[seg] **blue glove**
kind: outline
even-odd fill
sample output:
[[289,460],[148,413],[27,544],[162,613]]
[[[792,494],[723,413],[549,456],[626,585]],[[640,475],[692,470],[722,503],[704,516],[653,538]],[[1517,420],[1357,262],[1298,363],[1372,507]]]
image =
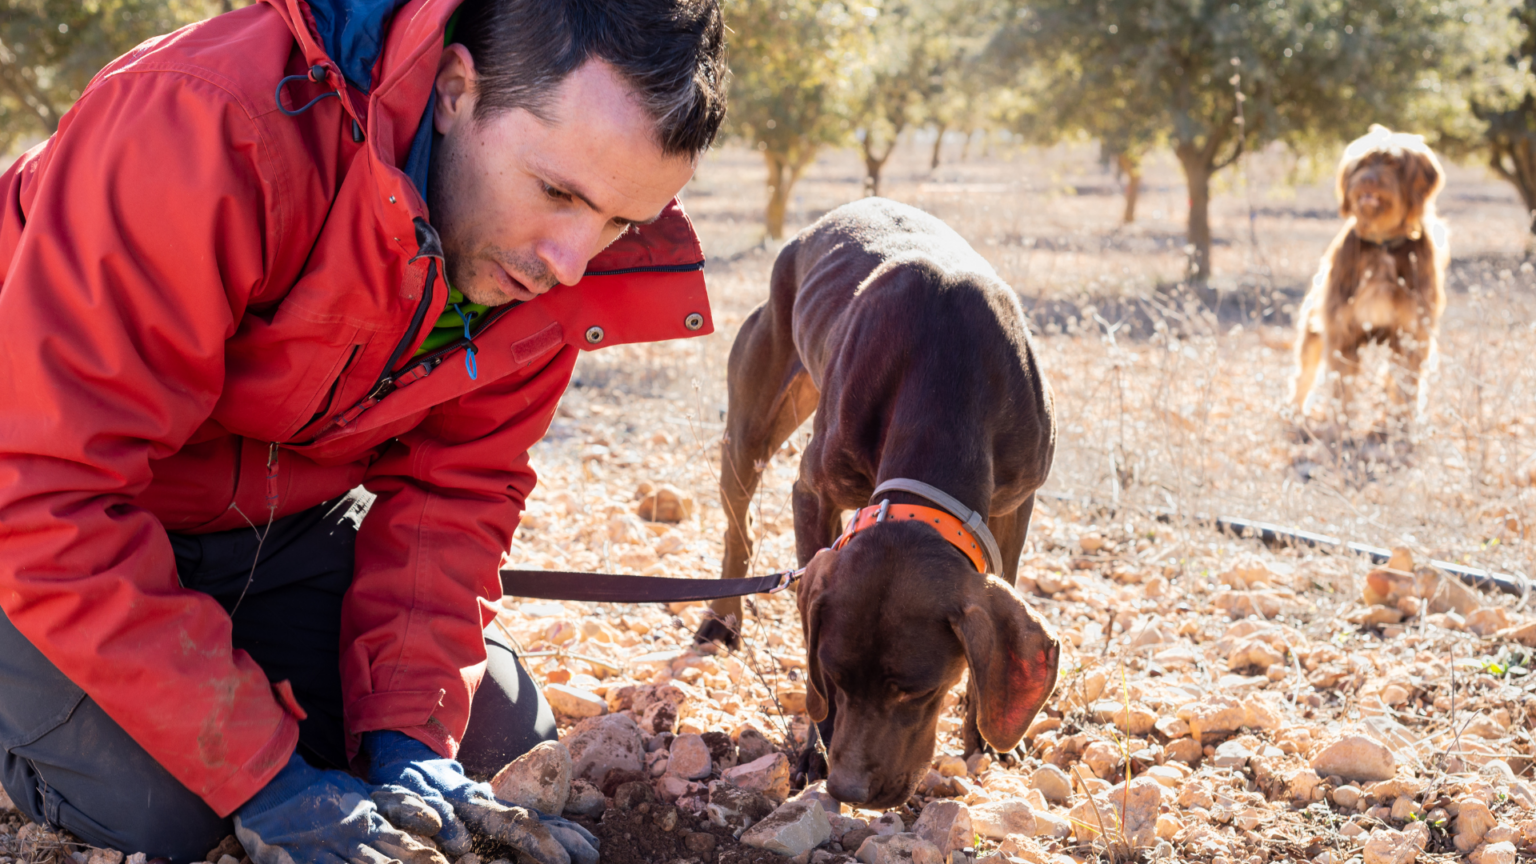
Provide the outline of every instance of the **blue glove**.
[[471,832],[498,840],[545,864],[597,864],[599,840],[579,824],[498,801],[489,785],[469,780],[456,760],[442,758],[424,744],[398,731],[365,732],[362,740],[369,759],[369,780],[386,788],[412,792],[435,810],[443,827],[435,836],[443,848],[455,856],[470,852]]
[[[236,835],[255,864],[385,864],[394,860],[406,864],[447,864],[447,859],[431,847],[418,842],[400,828],[430,835],[441,822],[418,798],[388,791],[371,798],[375,791],[362,781],[341,771],[315,769],[294,752],[287,764],[265,787],[236,811],[234,820]],[[391,825],[384,812],[394,815],[399,821]]]

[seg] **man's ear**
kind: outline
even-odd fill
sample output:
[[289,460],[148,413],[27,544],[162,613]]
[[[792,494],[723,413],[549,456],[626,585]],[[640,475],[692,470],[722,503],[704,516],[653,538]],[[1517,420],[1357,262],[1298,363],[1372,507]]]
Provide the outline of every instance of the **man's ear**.
[[821,549],[809,563],[797,587],[797,605],[800,615],[807,652],[807,712],[815,723],[825,719],[828,713],[828,706],[826,692],[822,679],[818,656],[818,618],[825,579],[835,563],[838,551],[830,549]]
[[984,740],[999,752],[1008,752],[1017,746],[1031,722],[1050,695],[1056,682],[1059,658],[1059,642],[1036,613],[1006,583],[988,576],[984,586],[969,599],[951,625],[964,646],[973,683],[979,693],[978,728]]
[[435,101],[433,114],[434,128],[440,134],[446,134],[457,124],[474,116],[476,72],[473,59],[466,47],[455,42],[445,47],[441,56],[435,81],[433,97]]

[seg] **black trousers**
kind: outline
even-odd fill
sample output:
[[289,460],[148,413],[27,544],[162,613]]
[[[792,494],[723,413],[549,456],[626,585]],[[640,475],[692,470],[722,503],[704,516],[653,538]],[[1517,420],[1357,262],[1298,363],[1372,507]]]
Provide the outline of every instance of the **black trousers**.
[[[21,811],[35,821],[66,829],[90,844],[194,863],[232,831],[231,819],[222,819],[159,765],[87,696],[52,664],[0,612],[0,783]],[[233,617],[233,647],[247,651],[272,681],[288,679],[308,718],[300,723],[299,752],[315,767],[347,768],[339,667],[341,602],[352,578],[356,533],[372,497],[359,490],[340,499],[274,521],[257,557],[257,534],[250,528],[204,535],[170,535],[181,585],[214,596]],[[486,634],[489,663],[485,679],[476,694],[459,758],[471,775],[489,775],[541,741],[556,739],[555,721],[549,707],[508,644],[492,627]]]

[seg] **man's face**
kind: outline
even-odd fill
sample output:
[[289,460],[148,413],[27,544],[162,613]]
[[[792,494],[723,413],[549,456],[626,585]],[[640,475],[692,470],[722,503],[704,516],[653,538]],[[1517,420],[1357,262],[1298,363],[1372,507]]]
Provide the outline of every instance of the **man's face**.
[[632,226],[653,221],[693,175],[694,161],[686,156],[664,155],[655,140],[654,123],[636,101],[630,87],[604,62],[592,59],[559,84],[546,111],[548,122],[519,107],[476,121],[473,65],[467,50],[456,44],[447,46],[436,82],[434,124],[443,137],[433,155],[429,200],[432,221],[443,241],[449,282],[473,302],[489,305],[532,299],[558,284],[574,284],[583,275],[588,261]]

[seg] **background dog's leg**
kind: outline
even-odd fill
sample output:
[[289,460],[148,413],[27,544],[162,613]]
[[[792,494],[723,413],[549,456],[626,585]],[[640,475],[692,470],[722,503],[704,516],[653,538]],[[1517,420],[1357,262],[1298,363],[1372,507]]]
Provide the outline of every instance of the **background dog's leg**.
[[[731,352],[728,367],[728,407],[720,473],[721,500],[727,521],[722,578],[744,578],[749,575],[753,546],[750,506],[768,459],[814,410],[819,395],[794,351],[786,326],[773,319],[769,305],[757,309],[744,323]],[[722,598],[711,602],[711,613],[695,633],[695,642],[718,642],[732,648],[739,647],[743,613],[741,598]]]
[[1335,386],[1336,402],[1332,407],[1335,415],[1335,422],[1341,435],[1348,434],[1353,389],[1361,372],[1357,345],[1346,345],[1337,348],[1328,354],[1329,370],[1337,379]]
[[1297,417],[1303,415],[1305,403],[1313,387],[1322,358],[1324,345],[1322,335],[1312,330],[1304,324],[1298,340],[1297,351],[1298,370],[1292,383],[1292,401]]
[[1422,416],[1426,396],[1423,377],[1423,371],[1434,346],[1433,337],[1426,334],[1403,333],[1393,341],[1393,348],[1401,366],[1388,379],[1389,398],[1394,410],[1391,418],[1393,425],[1406,431],[1413,421]]

